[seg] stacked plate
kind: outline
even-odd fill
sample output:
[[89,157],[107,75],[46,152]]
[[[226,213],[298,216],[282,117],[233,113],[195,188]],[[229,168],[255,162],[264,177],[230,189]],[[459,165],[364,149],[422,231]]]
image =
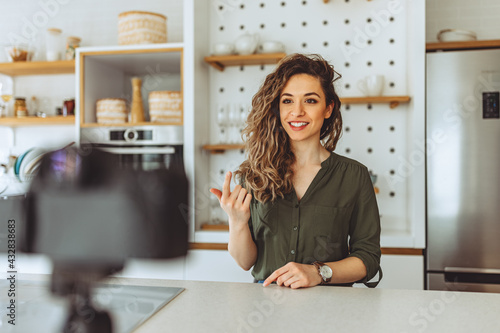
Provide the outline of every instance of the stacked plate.
[[31,179],[36,173],[40,165],[41,160],[46,151],[45,149],[39,148],[31,148],[22,154],[18,156],[14,164],[14,173],[17,179],[19,179],[21,182],[30,181]]

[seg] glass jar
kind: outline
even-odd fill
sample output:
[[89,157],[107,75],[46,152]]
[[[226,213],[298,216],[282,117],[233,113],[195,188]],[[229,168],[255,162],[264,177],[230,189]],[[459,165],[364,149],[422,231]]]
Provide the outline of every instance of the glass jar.
[[75,58],[76,52],[76,48],[80,46],[81,39],[78,37],[72,36],[68,36],[70,37],[67,37],[66,49],[65,58],[67,60],[74,60]]
[[75,101],[76,100],[72,98],[68,98],[63,101],[63,105],[62,114],[64,116],[74,115]]
[[26,99],[21,97],[17,97],[15,98],[14,109],[14,113],[16,117],[25,117],[28,115],[26,105]]
[[46,43],[46,55],[47,61],[55,61],[60,60],[60,52],[63,46],[61,38],[62,30],[57,28],[47,28]]

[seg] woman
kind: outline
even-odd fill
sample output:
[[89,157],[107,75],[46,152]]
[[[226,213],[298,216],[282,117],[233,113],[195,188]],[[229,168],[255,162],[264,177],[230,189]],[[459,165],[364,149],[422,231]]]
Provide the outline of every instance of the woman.
[[282,60],[275,71],[267,76],[264,83],[252,101],[252,108],[245,128],[247,160],[242,163],[236,173],[242,184],[230,190],[231,173],[227,172],[222,190],[210,189],[218,198],[229,219],[229,252],[243,269],[248,270],[253,267],[252,273],[256,281],[264,281],[264,287],[275,281],[280,286],[295,288],[309,287],[321,284],[351,285],[355,282],[367,282],[379,272],[380,250],[380,226],[379,215],[372,183],[367,168],[358,162],[341,156],[333,152],[341,134],[342,122],[340,111],[340,101],[333,87],[336,72],[324,59],[317,55],[308,56],[295,53]]

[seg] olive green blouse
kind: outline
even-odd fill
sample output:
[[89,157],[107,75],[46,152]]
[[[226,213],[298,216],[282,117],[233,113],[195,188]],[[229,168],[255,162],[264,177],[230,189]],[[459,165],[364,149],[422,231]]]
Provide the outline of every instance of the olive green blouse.
[[367,276],[361,282],[366,282],[377,274],[381,255],[380,244],[380,225],[379,214],[373,186],[367,168],[357,161],[332,153],[321,165],[320,169],[300,201],[298,201],[295,190],[272,203],[268,202],[263,204],[252,198],[249,225],[253,240],[256,244],[258,253],[252,274],[256,280],[264,280],[275,270],[290,262],[310,264],[315,261],[330,262],[336,261],[349,257],[357,257],[363,261],[367,270]]

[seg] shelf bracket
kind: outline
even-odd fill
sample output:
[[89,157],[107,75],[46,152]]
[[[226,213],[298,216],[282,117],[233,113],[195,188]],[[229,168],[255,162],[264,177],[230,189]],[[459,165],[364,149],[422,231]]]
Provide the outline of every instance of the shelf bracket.
[[224,65],[218,62],[211,62],[210,65],[216,69],[222,72],[223,70],[224,72],[225,67]]
[[398,105],[399,107],[399,101],[391,101],[390,104],[390,108],[393,109],[397,107]]

